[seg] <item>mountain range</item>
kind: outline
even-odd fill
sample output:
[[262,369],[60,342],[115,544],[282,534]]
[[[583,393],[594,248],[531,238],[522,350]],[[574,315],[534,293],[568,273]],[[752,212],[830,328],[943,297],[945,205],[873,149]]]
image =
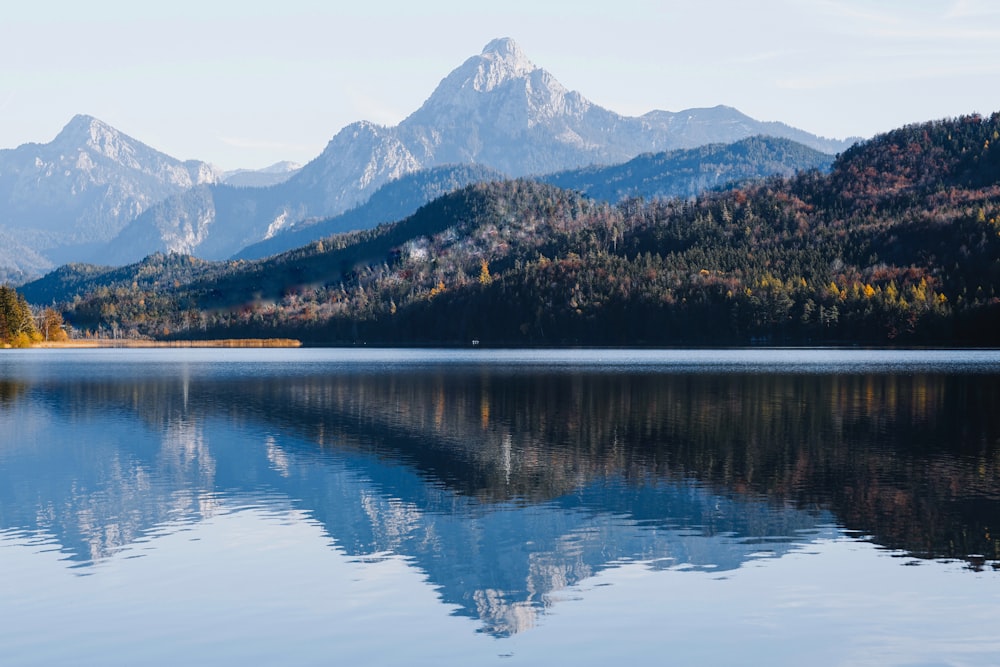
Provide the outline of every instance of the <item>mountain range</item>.
[[677,112],[653,111],[637,118],[624,116],[591,103],[578,92],[567,90],[547,71],[533,64],[511,38],[494,40],[444,78],[422,106],[396,126],[386,127],[363,121],[345,127],[333,137],[323,152],[304,167],[280,164],[261,172],[224,174],[202,161],[181,162],[158,152],[93,118],[77,115],[50,144],[31,144],[0,152],[0,238],[9,241],[0,252],[0,279],[26,279],[63,262],[93,260],[124,264],[156,251],[184,252],[215,259],[227,258],[246,246],[268,239],[306,220],[333,217],[361,205],[384,184],[424,169],[453,165],[476,165],[514,177],[621,163],[642,154],[693,148],[712,143],[730,143],[760,134],[789,139],[832,156],[852,143],[821,138],[780,123],[762,123],[726,106]]
[[466,345],[475,340],[485,345],[747,345],[751,344],[996,345],[1000,322],[1000,112],[986,118],[975,115],[901,128],[853,147],[837,157],[829,171],[809,170],[682,199],[631,199],[616,205],[529,178],[473,184],[435,199],[398,222],[324,238],[265,259],[212,262],[185,255],[158,253],[126,267],[67,266],[21,288],[31,304],[57,304],[67,322],[82,333],[161,338],[295,338],[314,345]]

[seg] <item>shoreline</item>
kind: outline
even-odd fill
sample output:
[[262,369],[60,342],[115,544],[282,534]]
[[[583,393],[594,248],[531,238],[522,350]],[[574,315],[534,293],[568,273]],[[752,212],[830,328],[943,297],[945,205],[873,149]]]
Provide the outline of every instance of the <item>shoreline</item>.
[[82,339],[56,342],[52,341],[39,343],[32,345],[33,349],[87,349],[110,348],[297,348],[302,346],[301,341],[293,339],[276,338],[272,339],[231,339],[166,341],[144,340]]

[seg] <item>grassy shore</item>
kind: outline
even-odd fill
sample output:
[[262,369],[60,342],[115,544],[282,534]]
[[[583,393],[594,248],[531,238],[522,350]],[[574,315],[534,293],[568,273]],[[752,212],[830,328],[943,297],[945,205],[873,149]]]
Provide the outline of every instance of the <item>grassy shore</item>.
[[34,348],[56,349],[119,348],[293,348],[301,346],[301,342],[293,339],[273,338],[275,339],[234,339],[175,341],[89,339],[80,339],[57,342],[44,342],[33,345]]

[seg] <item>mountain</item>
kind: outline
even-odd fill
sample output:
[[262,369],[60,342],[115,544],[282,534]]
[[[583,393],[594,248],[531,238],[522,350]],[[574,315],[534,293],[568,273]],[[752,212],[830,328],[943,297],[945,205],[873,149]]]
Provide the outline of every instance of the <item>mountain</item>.
[[631,201],[614,205],[529,179],[474,184],[434,200],[401,222],[332,237],[264,260],[211,264],[211,271],[158,281],[156,290],[142,286],[153,269],[139,265],[109,281],[110,273],[86,292],[59,293],[67,322],[87,330],[117,328],[151,336],[219,337],[293,337],[317,344],[467,344],[471,339],[494,345],[658,345],[835,344],[997,345],[1000,326],[1000,112],[986,119],[976,115],[906,127],[864,142],[839,155],[828,174],[815,170],[690,199]]
[[832,156],[787,139],[767,137],[754,137],[731,144],[711,144],[696,148],[641,155],[623,164],[604,167],[590,167],[541,176],[538,180],[563,188],[579,191],[592,198],[615,202],[631,197],[653,198],[680,197],[693,197],[703,192],[729,184],[775,176],[793,176],[796,172],[814,169],[827,171],[833,162]]
[[282,161],[259,170],[253,170],[241,169],[225,172],[222,177],[222,182],[228,185],[236,187],[266,187],[285,182],[301,169],[302,165],[294,162]]
[[656,111],[641,117],[626,117],[593,104],[577,92],[567,90],[549,72],[533,64],[512,39],[496,39],[444,78],[423,105],[394,128],[361,121],[339,130],[320,155],[283,183],[266,188],[234,192],[224,186],[210,186],[195,195],[180,195],[133,221],[101,256],[120,262],[135,261],[154,251],[193,253],[205,258],[221,259],[297,225],[300,220],[333,217],[362,204],[382,185],[421,170],[446,165],[475,164],[515,176],[548,173],[592,165],[620,163],[645,153],[688,148],[709,143],[729,143],[760,134],[790,138],[827,154],[842,151],[853,142],[822,139],[782,124],[758,122],[730,108],[692,109],[676,113]]
[[43,144],[28,143],[15,149],[0,150],[0,232],[25,252],[4,252],[2,270],[9,275],[21,272],[28,274],[86,253],[88,249],[111,239],[132,219],[157,202],[196,185],[215,182],[220,176],[209,164],[195,161],[182,162],[157,151],[92,117],[81,115],[73,118],[51,143]]
[[567,90],[547,71],[533,64],[512,39],[506,38],[491,41],[479,56],[472,57],[445,78],[424,105],[401,123],[395,133],[412,155],[422,162],[481,162],[515,176],[545,173],[587,165],[620,163],[643,153],[686,148],[711,143],[730,143],[749,136],[762,134],[790,138],[824,152],[839,153],[853,142],[828,141],[779,123],[760,123],[728,107],[688,110],[676,113],[655,111],[639,118],[627,117],[593,104],[579,93]]
[[642,116],[641,120],[668,136],[666,149],[692,148],[710,143],[732,143],[749,136],[768,136],[788,139],[810,147],[818,151],[832,155],[839,154],[862,139],[858,137],[839,140],[820,137],[780,122],[771,121],[765,122],[756,120],[731,107],[720,105],[710,108],[692,109],[676,112],[656,110]]

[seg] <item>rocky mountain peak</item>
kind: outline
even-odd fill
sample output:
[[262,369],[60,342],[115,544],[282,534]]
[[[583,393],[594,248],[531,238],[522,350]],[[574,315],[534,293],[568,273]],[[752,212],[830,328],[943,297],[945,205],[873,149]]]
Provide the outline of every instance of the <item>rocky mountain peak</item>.
[[[474,89],[480,92],[488,92],[510,80],[526,77],[538,68],[531,62],[512,38],[499,38],[488,43],[480,55],[471,81]],[[471,64],[477,59],[473,58],[467,64]]]
[[113,128],[94,117],[80,114],[73,117],[65,126],[52,143],[64,149],[74,149],[91,148],[98,149],[102,146],[106,146],[109,142],[120,141],[123,136]]
[[514,81],[523,81],[539,70],[511,38],[501,38],[489,42],[480,55],[472,56],[447,76],[439,85],[424,106],[434,108],[456,104],[463,106],[469,103],[472,99],[497,90]]
[[[78,167],[88,170],[92,168],[95,160],[102,161],[135,171],[149,171],[157,169],[153,165],[165,162],[178,162],[161,154],[96,118],[86,115],[75,115],[50,144],[45,147],[45,151],[52,160],[67,160]],[[180,168],[179,161],[176,166]]]

